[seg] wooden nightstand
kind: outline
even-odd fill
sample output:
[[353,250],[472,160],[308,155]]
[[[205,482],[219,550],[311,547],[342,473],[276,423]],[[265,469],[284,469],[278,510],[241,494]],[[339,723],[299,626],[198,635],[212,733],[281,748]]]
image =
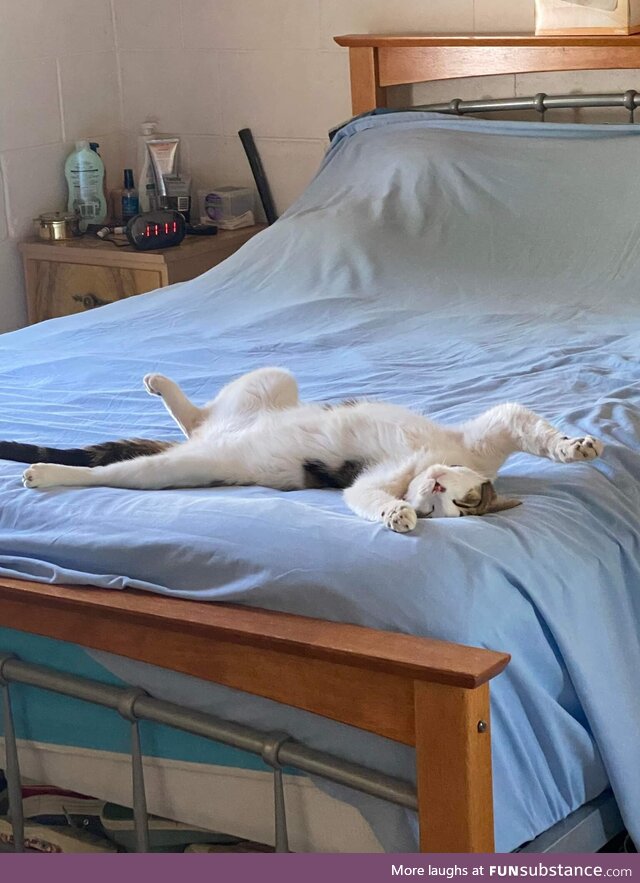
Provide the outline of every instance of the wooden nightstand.
[[26,284],[28,319],[31,324],[47,319],[85,311],[120,299],[193,278],[215,266],[233,253],[257,233],[266,228],[263,224],[231,231],[220,231],[215,236],[187,236],[179,246],[153,251],[138,251],[131,247],[117,247],[94,236],[86,235],[77,239],[49,242],[38,239],[22,243],[20,247],[23,259]]

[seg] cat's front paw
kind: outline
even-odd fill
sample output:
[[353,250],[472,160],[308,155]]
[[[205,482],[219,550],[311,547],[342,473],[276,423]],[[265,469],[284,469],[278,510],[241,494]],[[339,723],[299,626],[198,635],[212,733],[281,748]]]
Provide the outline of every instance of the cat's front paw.
[[149,373],[143,377],[143,383],[147,392],[151,395],[162,396],[165,385],[170,381],[163,375],[155,373]]
[[602,454],[604,447],[603,443],[591,436],[586,436],[575,438],[567,438],[560,441],[556,450],[556,459],[564,463],[581,461],[594,459]]
[[25,470],[22,476],[22,482],[25,488],[40,488],[49,487],[57,484],[56,474],[57,468],[54,464],[37,463]]
[[414,529],[417,523],[417,514],[414,508],[404,501],[398,501],[385,510],[381,513],[384,524],[390,529],[395,532],[405,533]]

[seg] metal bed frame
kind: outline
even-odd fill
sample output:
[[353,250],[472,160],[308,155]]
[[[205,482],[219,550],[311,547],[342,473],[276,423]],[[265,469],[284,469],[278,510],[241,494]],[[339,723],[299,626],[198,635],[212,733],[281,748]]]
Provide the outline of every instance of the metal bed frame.
[[[409,783],[308,747],[282,732],[264,732],[150,696],[143,689],[118,687],[22,661],[15,656],[0,653],[0,688],[3,714],[9,808],[15,852],[25,852],[19,755],[13,719],[10,683],[27,685],[113,709],[130,725],[131,747],[132,801],[137,852],[149,852],[149,836],[142,749],[138,722],[143,720],[165,725],[260,756],[273,772],[274,806],[274,840],[276,852],[289,852],[283,767],[290,767],[413,810],[417,809],[416,789]],[[608,790],[533,840],[516,851],[539,853],[594,852],[625,830],[612,793]]]
[[418,808],[415,789],[408,783],[308,747],[281,732],[262,732],[251,727],[234,723],[169,702],[150,697],[143,689],[117,687],[89,679],[58,672],[51,668],[23,662],[13,655],[0,655],[0,689],[3,695],[3,714],[5,725],[6,776],[15,849],[18,853],[24,850],[24,825],[22,810],[20,771],[9,684],[20,683],[96,704],[117,711],[131,726],[132,800],[138,852],[148,852],[149,840],[141,742],[138,723],[143,720],[165,725],[257,755],[274,771],[275,852],[289,852],[282,767],[294,767],[302,771],[414,810]]
[[[24,837],[19,760],[11,706],[10,683],[21,683],[90,702],[116,710],[131,726],[132,801],[138,853],[149,851],[149,840],[142,754],[138,721],[145,720],[166,725],[259,755],[273,772],[275,834],[275,852],[288,852],[286,805],[282,768],[288,766],[413,810],[418,806],[415,788],[408,783],[307,747],[283,733],[266,733],[151,697],[145,691],[135,688],[119,688],[22,661],[13,656],[0,654],[0,687],[3,697],[6,760],[5,764],[15,851],[24,851]],[[595,852],[625,829],[612,792],[606,791],[518,850],[524,852]],[[457,99],[444,103],[418,106],[409,109],[459,115],[500,111],[536,111],[544,121],[546,111],[563,108],[622,108],[627,110],[633,124],[635,109],[640,106],[640,93],[629,89],[625,92],[582,95],[548,95],[541,93],[531,97],[464,101]]]
[[[537,112],[542,122],[546,122],[546,112],[561,109],[618,108],[625,109],[629,114],[628,124],[635,124],[635,111],[640,105],[640,92],[631,89],[621,93],[612,93],[568,94],[550,95],[542,92],[532,96],[511,98],[462,100],[458,98],[445,102],[394,108],[385,108],[383,113],[397,113],[409,111],[424,111],[458,116],[498,112]],[[338,131],[351,120],[346,120],[329,131],[329,139],[333,140]],[[368,116],[372,111],[366,111],[360,116]]]
[[561,109],[611,108],[625,108],[629,113],[629,123],[634,123],[635,110],[640,106],[640,93],[632,89],[621,93],[606,93],[549,95],[545,93],[538,93],[533,96],[512,98],[468,100],[454,99],[450,102],[416,106],[409,109],[435,112],[454,115],[500,111],[524,112],[529,111],[537,112],[545,122],[546,111]]

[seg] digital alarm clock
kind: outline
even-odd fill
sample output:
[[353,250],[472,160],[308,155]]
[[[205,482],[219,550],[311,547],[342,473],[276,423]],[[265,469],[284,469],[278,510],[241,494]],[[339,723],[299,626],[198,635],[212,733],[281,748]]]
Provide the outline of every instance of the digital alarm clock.
[[181,213],[171,210],[158,210],[136,215],[130,219],[126,227],[126,235],[131,245],[140,250],[160,249],[180,244],[185,237],[186,229],[185,219]]

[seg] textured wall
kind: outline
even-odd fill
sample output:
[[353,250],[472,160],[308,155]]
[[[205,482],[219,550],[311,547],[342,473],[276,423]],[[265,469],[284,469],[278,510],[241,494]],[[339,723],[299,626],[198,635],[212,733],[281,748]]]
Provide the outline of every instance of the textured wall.
[[[198,185],[251,183],[250,172],[236,133],[244,125],[253,129],[279,210],[287,208],[312,177],[325,151],[327,129],[350,115],[347,51],[335,46],[334,34],[357,32],[501,32],[533,30],[533,0],[228,0],[0,0],[0,55],[6,66],[0,87],[0,331],[24,322],[22,279],[15,241],[31,233],[31,219],[42,211],[64,207],[66,189],[62,166],[75,138],[90,137],[101,142],[110,187],[119,186],[123,166],[135,164],[134,135],[143,119],[158,119],[161,130],[179,133],[183,139],[183,162]],[[398,102],[536,93],[540,92],[640,88],[635,72],[559,74],[508,76],[422,85],[395,95]]]
[[[326,147],[326,130],[350,115],[348,53],[332,41],[335,34],[359,32],[533,30],[533,0],[426,0],[270,0],[155,0],[115,0],[118,44],[121,60],[125,128],[132,133],[147,115],[158,119],[162,128],[184,136],[184,156],[197,184],[250,183],[250,173],[236,133],[243,126],[252,128],[280,211],[290,204],[314,174]],[[162,59],[163,72],[156,82],[149,72],[150,53]],[[182,68],[177,80],[169,73],[178,66]],[[134,156],[130,139],[125,154]],[[155,16],[153,28],[147,24]]]
[[113,180],[119,165],[121,117],[119,80],[112,12],[109,0],[0,0],[0,55],[4,73],[0,80],[0,331],[17,327],[26,321],[22,275],[16,241],[32,233],[31,219],[43,211],[63,208],[67,197],[62,165],[76,138],[87,137],[100,142],[102,155],[108,159],[108,174]]

